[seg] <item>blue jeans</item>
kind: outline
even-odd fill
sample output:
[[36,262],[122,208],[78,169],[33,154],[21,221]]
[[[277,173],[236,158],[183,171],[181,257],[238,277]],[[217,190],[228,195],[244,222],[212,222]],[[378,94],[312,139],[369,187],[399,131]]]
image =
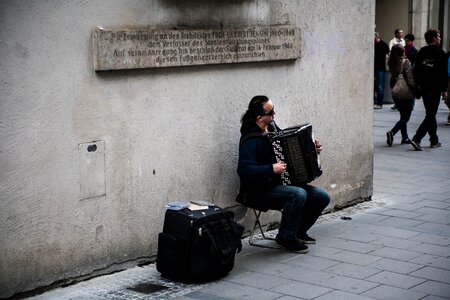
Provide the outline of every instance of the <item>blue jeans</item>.
[[399,130],[401,131],[402,139],[404,140],[408,139],[407,124],[409,121],[415,104],[415,100],[414,98],[410,99],[401,99],[394,97],[393,98],[394,102],[400,114],[400,119],[394,126],[391,130],[392,134],[395,135]]
[[378,105],[382,106],[384,101],[385,79],[385,75],[386,71],[375,71],[374,94],[375,92],[376,96],[376,101],[374,98],[374,104],[378,104]]
[[274,185],[276,186],[269,187],[268,196],[268,200],[272,209],[282,209],[282,214],[281,221],[278,233],[284,238],[289,239],[295,239],[300,235],[304,235],[312,226],[316,221],[330,201],[330,197],[327,192],[317,187],[309,185],[304,185],[300,187],[294,186]]

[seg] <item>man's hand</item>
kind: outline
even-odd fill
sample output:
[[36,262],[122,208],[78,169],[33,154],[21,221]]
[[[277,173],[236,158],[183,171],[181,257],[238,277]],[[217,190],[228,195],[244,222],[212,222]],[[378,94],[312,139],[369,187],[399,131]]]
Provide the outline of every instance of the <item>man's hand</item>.
[[273,170],[275,174],[280,175],[286,171],[286,164],[283,162],[278,162],[274,164],[273,165]]
[[320,155],[320,153],[323,149],[323,146],[318,139],[315,139],[316,152]]

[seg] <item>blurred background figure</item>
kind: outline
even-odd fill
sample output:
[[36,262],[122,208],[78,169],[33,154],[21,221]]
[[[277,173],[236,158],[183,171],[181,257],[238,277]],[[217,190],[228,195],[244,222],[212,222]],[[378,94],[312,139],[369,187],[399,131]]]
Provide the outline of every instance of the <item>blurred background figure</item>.
[[[390,74],[391,72],[390,85],[391,89],[393,88],[399,75],[402,74],[405,79],[406,80],[411,91],[415,94],[416,87],[413,76],[413,68],[410,61],[406,58],[404,47],[399,44],[392,47],[388,63]],[[405,99],[401,99],[394,96],[393,97],[400,115],[400,119],[391,130],[386,133],[387,137],[387,144],[392,147],[394,137],[399,130],[402,137],[401,144],[409,144],[410,142],[407,129],[407,123],[408,123],[415,104],[415,96]]]
[[383,105],[384,97],[385,82],[386,68],[386,59],[389,53],[389,48],[386,42],[382,40],[379,33],[375,31],[374,36],[374,109],[381,109]]
[[416,56],[419,50],[415,47],[414,43],[415,37],[413,34],[409,33],[405,36],[405,54],[407,58],[411,63],[411,64],[414,68],[415,60]]
[[[409,33],[405,36],[405,48],[404,46],[406,58],[410,61],[412,66],[414,67],[415,59],[416,56],[418,52],[418,50],[414,45],[415,36],[413,34]],[[397,103],[396,102],[394,98],[394,102],[395,104],[390,108],[394,111],[398,109]]]
[[[444,96],[444,102],[449,109],[450,110],[450,95],[449,97],[450,91],[450,51],[448,51],[447,54],[447,62],[448,70],[447,68],[448,77],[448,81],[447,94],[445,98]],[[446,125],[449,125],[450,127],[450,113],[449,111],[449,116],[448,114]]]
[[405,46],[405,41],[403,38],[404,33],[402,29],[396,29],[394,32],[394,38],[390,40],[389,45],[389,49],[390,51],[392,47],[397,44],[401,44],[404,48]]

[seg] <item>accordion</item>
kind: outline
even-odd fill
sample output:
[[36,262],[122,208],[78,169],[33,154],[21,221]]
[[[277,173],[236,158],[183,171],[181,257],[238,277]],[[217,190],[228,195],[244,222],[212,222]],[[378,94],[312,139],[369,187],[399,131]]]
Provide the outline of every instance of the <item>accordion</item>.
[[271,133],[269,136],[270,141],[274,149],[275,156],[278,161],[283,161],[286,165],[286,170],[281,176],[283,185],[296,185],[308,183],[319,177],[322,173],[322,169],[320,163],[319,155],[317,154],[315,142],[311,123],[298,126],[290,127],[280,131]]

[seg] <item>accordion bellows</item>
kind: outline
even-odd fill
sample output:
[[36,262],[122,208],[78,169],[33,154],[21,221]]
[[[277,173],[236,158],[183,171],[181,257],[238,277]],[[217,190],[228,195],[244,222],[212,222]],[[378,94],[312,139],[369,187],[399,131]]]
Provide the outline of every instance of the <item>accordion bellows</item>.
[[322,172],[319,156],[317,153],[313,134],[312,125],[308,123],[302,125],[290,127],[274,133],[269,136],[270,140],[272,144],[277,161],[283,161],[286,165],[286,171],[281,175],[282,181],[284,185],[299,185],[308,183],[321,176]]

